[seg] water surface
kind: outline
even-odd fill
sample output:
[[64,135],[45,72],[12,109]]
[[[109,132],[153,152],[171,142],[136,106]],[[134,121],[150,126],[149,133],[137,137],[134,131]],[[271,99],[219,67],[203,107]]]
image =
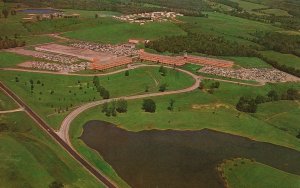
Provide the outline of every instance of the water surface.
[[81,138],[88,146],[98,151],[109,164],[115,169],[119,176],[127,182],[131,186],[135,188],[215,188],[224,187],[215,168],[223,160],[238,157],[253,159],[259,162],[287,172],[300,175],[300,152],[276,145],[255,141],[242,137],[209,130],[193,131],[178,131],[168,130],[164,131],[156,130],[136,132],[131,132],[118,128],[112,124],[100,121],[89,121],[84,126],[84,131]]

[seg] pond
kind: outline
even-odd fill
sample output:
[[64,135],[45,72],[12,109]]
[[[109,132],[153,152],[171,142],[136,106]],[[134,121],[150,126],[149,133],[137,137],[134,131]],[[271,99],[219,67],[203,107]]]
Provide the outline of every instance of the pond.
[[48,8],[50,9],[23,9],[18,11],[20,12],[30,14],[51,14],[61,12],[61,11],[56,9],[52,9]]
[[157,130],[153,130],[137,132],[132,132],[121,129],[112,124],[101,121],[89,121],[84,126],[84,130],[81,139],[91,148],[97,150],[104,159],[113,167],[120,177],[126,181],[131,186],[135,188],[163,188],[167,187],[178,188],[194,188],[204,187],[215,188],[224,187],[215,166],[223,161],[221,160],[239,157],[254,159],[259,162],[287,172],[300,175],[300,152],[284,147],[262,142],[258,142],[242,137],[210,130],[192,131],[179,131],[169,130],[163,131]]

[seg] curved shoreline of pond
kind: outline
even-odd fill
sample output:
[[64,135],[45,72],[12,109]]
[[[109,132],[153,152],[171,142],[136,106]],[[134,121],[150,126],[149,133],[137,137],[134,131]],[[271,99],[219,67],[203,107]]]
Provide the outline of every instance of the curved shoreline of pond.
[[167,186],[178,187],[223,187],[223,183],[219,178],[219,174],[214,168],[225,159],[240,157],[244,158],[253,159],[259,162],[290,173],[300,175],[300,152],[289,148],[272,144],[254,141],[243,137],[206,129],[198,131],[148,130],[137,132],[132,132],[121,129],[110,123],[101,121],[89,121],[84,125],[81,139],[87,146],[95,150],[113,167],[120,177],[133,187],[163,187]]

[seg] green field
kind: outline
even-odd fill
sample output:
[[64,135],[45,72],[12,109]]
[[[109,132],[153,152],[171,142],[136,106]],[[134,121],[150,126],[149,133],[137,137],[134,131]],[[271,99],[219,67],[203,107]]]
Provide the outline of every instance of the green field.
[[234,61],[235,65],[238,66],[245,68],[271,68],[271,66],[262,60],[258,58],[254,57],[227,57],[225,58],[233,61]]
[[266,165],[256,162],[245,159],[236,159],[234,160],[226,161],[222,168],[228,184],[232,188],[259,188],[257,187],[266,188],[272,187],[281,188],[296,188],[300,187],[300,176],[295,175],[284,172]]
[[271,103],[266,103],[259,106],[257,115],[254,115],[258,118],[272,125],[277,128],[282,130],[292,135],[297,136],[300,132],[299,120],[300,114],[300,103],[298,102],[286,101],[281,101],[277,102]]
[[[240,96],[255,96],[258,94],[264,94],[273,89],[281,92],[290,87],[300,88],[299,84],[286,83],[284,84],[271,84],[261,87],[256,87],[244,86],[221,82],[220,88],[212,95],[199,90],[189,93],[153,98],[157,106],[157,111],[154,113],[146,113],[141,110],[142,100],[134,100],[128,102],[128,112],[125,114],[118,114],[117,117],[108,117],[101,113],[101,106],[88,110],[79,115],[71,125],[70,133],[70,137],[75,148],[100,169],[104,170],[110,176],[115,178],[115,173],[103,159],[97,153],[90,149],[78,138],[82,132],[82,127],[88,120],[98,120],[107,121],[115,124],[121,128],[132,131],[138,131],[156,129],[164,130],[168,129],[183,130],[200,130],[206,128],[228,133],[244,136],[258,141],[267,142],[292,148],[300,151],[300,143],[294,134],[284,131],[271,122],[268,122],[257,116],[270,117],[274,114],[267,115],[263,112],[262,108],[269,109],[275,109],[277,103],[270,103],[264,104],[258,112],[254,115],[239,112],[235,110],[235,105]],[[290,111],[299,109],[298,102],[282,101],[281,104],[289,104]],[[167,109],[170,99],[175,99],[175,110],[172,112]],[[296,122],[299,122],[299,114],[295,113],[288,116]],[[204,84],[207,88],[213,82],[211,81],[204,81]],[[279,108],[278,111],[285,112],[285,109]],[[284,119],[281,123],[287,123],[288,119]],[[268,105],[268,107],[263,106]]]
[[248,12],[254,14],[261,15],[263,14],[256,11],[252,11],[255,9],[269,8],[266,6],[261,4],[253,3],[248,1],[238,0],[231,0],[234,2],[238,3],[241,8],[242,8]]
[[[3,72],[0,73],[0,78],[23,99],[51,125],[52,127],[57,128],[64,117],[72,109],[81,104],[102,99],[92,83],[93,77],[69,76],[55,75],[9,71]],[[159,67],[147,67],[131,70],[129,76],[125,77],[124,72],[114,75],[100,77],[100,82],[110,93],[111,98],[122,96],[144,94],[147,85],[150,92],[158,92],[159,86],[162,84],[168,84],[168,90],[173,90],[185,88],[193,84],[194,80],[190,76],[172,69],[170,69],[165,77],[161,76],[158,71]],[[31,85],[29,81],[32,79],[34,83],[33,93],[31,93]],[[19,82],[15,82],[15,77],[19,77]],[[40,84],[36,83],[40,80]]]
[[10,98],[1,91],[0,94],[0,111],[12,110],[18,108],[18,107],[11,98]]
[[33,58],[26,56],[24,56],[8,52],[6,52],[0,51],[0,68],[15,67],[17,65],[26,61],[32,60]]
[[269,14],[277,16],[287,16],[289,17],[293,15],[290,15],[287,11],[279,9],[266,9],[261,11],[264,13]]
[[276,61],[280,64],[282,65],[286,65],[288,67],[292,67],[298,69],[300,69],[300,57],[294,56],[296,55],[289,54],[285,54],[273,51],[262,51],[261,54],[269,59]]
[[102,187],[102,185],[73,159],[73,158],[44,133],[37,126],[24,112],[18,112],[0,116],[1,124],[1,128],[8,127],[8,130],[4,131],[0,131],[0,154],[1,158],[0,169],[0,181],[1,187],[48,187],[48,185],[54,181],[62,182],[67,187]]
[[220,35],[220,36],[224,36],[227,40],[235,41],[246,44],[251,45],[257,46],[258,44],[248,41],[254,37],[249,34],[259,31],[263,31],[267,32],[272,31],[279,31],[283,29],[275,27],[270,24],[249,20],[228,15],[216,12],[205,12],[208,14],[208,18],[198,17],[185,17],[179,18],[183,21],[191,24],[192,28],[191,30],[195,32],[202,32]]
[[114,24],[100,24],[94,27],[80,29],[75,31],[68,32],[62,36],[64,36],[81,40],[97,42],[106,43],[120,43],[127,42],[130,38],[150,40],[148,39],[156,39],[160,37],[166,36],[177,35],[183,35],[186,33],[174,24],[169,22],[161,23],[148,23],[144,25],[133,24],[121,22],[114,21]]

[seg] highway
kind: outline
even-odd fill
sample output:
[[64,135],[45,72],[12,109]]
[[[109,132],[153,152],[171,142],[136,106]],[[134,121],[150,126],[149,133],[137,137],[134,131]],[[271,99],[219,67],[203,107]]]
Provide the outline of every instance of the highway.
[[46,122],[45,122],[27,105],[13,92],[0,81],[0,87],[3,92],[12,98],[19,106],[23,108],[26,113],[46,132],[60,145],[75,159],[93,175],[102,183],[107,187],[110,188],[117,188],[117,186],[110,180],[104,175],[96,169],[89,163],[83,158],[70,146],[59,137],[50,126],[48,126]]

